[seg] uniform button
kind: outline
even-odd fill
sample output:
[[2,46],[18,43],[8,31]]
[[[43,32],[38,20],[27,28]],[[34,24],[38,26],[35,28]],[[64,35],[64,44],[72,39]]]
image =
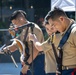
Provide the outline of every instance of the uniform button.
[[60,50],[62,48],[59,47],[56,49]]

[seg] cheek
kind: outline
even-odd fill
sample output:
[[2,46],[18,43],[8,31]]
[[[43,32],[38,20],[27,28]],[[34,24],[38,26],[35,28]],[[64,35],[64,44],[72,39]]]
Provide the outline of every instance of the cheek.
[[48,30],[47,31],[47,32],[49,35],[52,34],[52,31]]
[[57,29],[60,29],[60,25],[55,25],[56,30]]
[[54,28],[53,32],[56,32],[57,30],[58,29]]
[[63,28],[60,26],[60,25],[55,28],[60,32],[61,32]]
[[49,34],[49,30],[46,30],[48,34]]
[[58,29],[62,29],[61,24],[60,26],[59,24]]

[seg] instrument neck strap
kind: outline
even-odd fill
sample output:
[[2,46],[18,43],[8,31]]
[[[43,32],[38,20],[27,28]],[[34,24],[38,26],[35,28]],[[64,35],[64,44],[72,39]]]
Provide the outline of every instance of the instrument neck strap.
[[61,48],[62,50],[63,45],[65,44],[69,37],[72,29],[76,26],[76,24],[73,23],[75,22],[73,22],[68,29],[60,41],[59,45],[58,46],[59,51]]

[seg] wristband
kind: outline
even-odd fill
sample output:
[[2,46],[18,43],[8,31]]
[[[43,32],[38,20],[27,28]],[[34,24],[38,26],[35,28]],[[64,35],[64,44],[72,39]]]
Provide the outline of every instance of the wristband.
[[29,66],[31,65],[26,61],[25,64]]

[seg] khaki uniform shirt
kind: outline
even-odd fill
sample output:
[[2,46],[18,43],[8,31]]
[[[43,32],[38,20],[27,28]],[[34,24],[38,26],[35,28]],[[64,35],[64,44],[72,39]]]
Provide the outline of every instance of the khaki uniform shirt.
[[[67,66],[76,65],[76,25],[71,31],[70,35],[66,43],[64,44],[63,49],[63,66]],[[61,35],[63,36],[67,30],[68,29],[67,27],[66,31]],[[68,28],[69,26],[70,26],[69,24]]]
[[[39,26],[33,23],[35,25],[33,29],[33,32],[37,36],[38,40],[40,42],[42,43],[44,41],[44,37],[41,29],[39,28]],[[25,41],[27,41],[28,42],[29,54],[31,54],[32,53],[32,43],[30,41],[28,41],[28,36]],[[26,31],[26,28],[23,29],[23,31],[21,32],[21,34],[20,34],[20,39],[23,42]],[[28,33],[31,32],[31,27],[29,27]],[[34,47],[33,50],[37,48]],[[24,44],[25,47],[27,46]],[[33,45],[34,46],[34,45]]]
[[[55,73],[57,68],[56,65],[57,67],[55,58],[52,48],[51,43],[48,42],[49,39],[47,40],[43,43],[42,42],[42,47],[45,54],[45,69],[46,73]],[[56,38],[54,44],[55,42],[55,47],[57,47],[59,43],[60,38],[60,34],[56,34]],[[58,54],[58,51],[57,52]]]

